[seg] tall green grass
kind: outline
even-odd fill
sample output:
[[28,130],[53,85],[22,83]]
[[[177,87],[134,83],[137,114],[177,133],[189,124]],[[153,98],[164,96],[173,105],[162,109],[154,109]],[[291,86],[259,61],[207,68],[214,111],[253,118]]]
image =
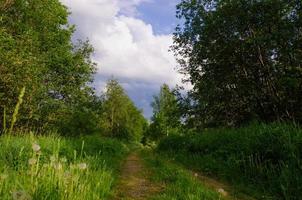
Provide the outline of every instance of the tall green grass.
[[294,125],[276,124],[264,125],[266,124],[257,124],[247,127],[236,129],[215,129],[204,131],[203,133],[184,136],[172,136],[165,139],[159,144],[158,148],[159,152],[163,152],[171,158],[190,168],[200,170],[211,175],[232,183],[240,189],[260,199],[273,199],[296,200],[301,199],[302,189],[302,130]]
[[[23,101],[23,98],[25,94],[25,87],[23,87],[20,92],[17,103],[14,110],[11,122],[10,128],[8,133],[11,134],[13,130],[15,124],[17,120],[17,116],[19,112],[20,107]],[[5,132],[7,131],[5,130],[4,130]]]
[[119,167],[121,161],[125,156],[128,151],[128,147],[118,141],[94,136],[79,138],[62,138],[54,135],[46,136],[35,136],[31,134],[26,136],[15,136],[7,135],[0,137],[0,200],[7,200],[83,200],[107,199],[111,194],[111,190],[115,181],[116,175],[116,171]]
[[[6,107],[4,107],[3,110],[3,123],[2,132],[5,133],[7,128],[6,127],[6,122],[7,124],[6,119]],[[1,134],[1,130],[0,132]]]

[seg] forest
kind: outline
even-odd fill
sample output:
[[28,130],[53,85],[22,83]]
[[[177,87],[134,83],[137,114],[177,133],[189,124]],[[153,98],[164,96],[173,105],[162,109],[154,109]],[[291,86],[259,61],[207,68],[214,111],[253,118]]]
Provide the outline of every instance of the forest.
[[69,21],[72,11],[59,0],[0,0],[0,200],[132,200],[274,200],[302,200],[302,0],[178,0],[175,17],[180,23],[175,27],[171,49],[177,61],[176,71],[183,75],[183,82],[193,86],[189,89],[176,85],[162,84],[152,100],[152,116],[149,120],[135,103],[140,99],[131,99],[121,81],[113,76],[107,80],[105,88],[95,88],[95,80],[98,69],[94,56],[95,48],[88,39],[75,38],[78,27]]

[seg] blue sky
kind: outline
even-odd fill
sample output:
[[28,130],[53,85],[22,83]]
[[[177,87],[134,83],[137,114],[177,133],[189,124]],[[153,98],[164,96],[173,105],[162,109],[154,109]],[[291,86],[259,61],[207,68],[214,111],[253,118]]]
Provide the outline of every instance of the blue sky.
[[141,3],[137,8],[139,13],[138,17],[147,23],[150,23],[153,27],[155,34],[169,34],[173,33],[174,29],[177,25],[177,21],[175,17],[176,10],[176,6],[179,1],[180,0],[153,0],[153,1]]
[[177,23],[175,16],[175,7],[179,0],[62,0],[62,3],[68,6],[72,13],[70,17],[70,23],[75,24],[77,28],[75,38],[85,39],[89,39],[95,50],[93,57],[93,61],[97,63],[97,73],[95,77],[94,86],[100,94],[105,88],[106,81],[113,76],[119,80],[131,98],[139,108],[144,110],[144,115],[148,118],[153,114],[150,105],[153,95],[158,93],[161,85],[165,83],[173,87],[177,84],[181,84],[182,77],[175,69],[177,64],[172,52],[168,51],[173,42],[172,34]]

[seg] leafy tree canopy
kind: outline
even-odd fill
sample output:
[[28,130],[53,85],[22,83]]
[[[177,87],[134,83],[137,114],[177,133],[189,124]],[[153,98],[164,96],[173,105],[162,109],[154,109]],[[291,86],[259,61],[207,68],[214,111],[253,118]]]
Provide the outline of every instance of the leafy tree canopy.
[[126,94],[124,90],[117,80],[112,79],[107,82],[106,91],[104,94],[103,104],[101,118],[101,126],[104,134],[111,137],[115,137],[128,140],[137,141],[141,139],[144,130],[147,125],[147,123],[140,110],[137,109],[134,104]]
[[173,49],[180,63],[180,71],[188,75],[190,81],[194,87],[192,94],[193,100],[198,103],[191,116],[206,126],[229,125],[239,125],[252,120],[271,121],[302,121],[302,39],[302,1],[272,0],[183,0],[177,7],[177,17],[184,22],[176,28],[174,36],[174,44]]
[[90,57],[93,50],[89,43],[80,41],[76,44],[71,43],[71,38],[75,27],[68,24],[68,17],[69,13],[66,7],[61,4],[59,0],[48,0],[44,1],[34,0],[0,0],[0,99],[1,115],[5,107],[9,117],[12,112],[21,88],[26,87],[26,91],[18,120],[18,125],[30,128],[37,128],[55,126],[63,119],[69,116],[74,107],[87,101],[92,101],[93,91],[88,85],[92,80],[92,76],[95,71],[95,65],[91,62]]
[[155,96],[154,97],[152,104],[151,104],[153,108],[153,115],[151,119],[151,124],[150,124],[148,132],[146,133],[146,137],[151,139],[153,140],[157,140],[169,135],[175,133],[179,130],[181,126],[180,117],[180,112],[176,96],[166,83],[161,86],[161,88],[159,94]]

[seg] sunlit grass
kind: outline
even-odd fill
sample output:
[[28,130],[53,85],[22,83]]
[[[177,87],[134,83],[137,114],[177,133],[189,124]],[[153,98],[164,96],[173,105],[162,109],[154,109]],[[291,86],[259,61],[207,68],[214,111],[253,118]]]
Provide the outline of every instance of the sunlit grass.
[[0,141],[0,199],[7,200],[13,199],[16,200],[25,200],[36,199],[38,200],[51,199],[74,200],[105,199],[111,194],[111,189],[115,180],[115,171],[118,167],[127,150],[126,146],[117,141],[96,137],[87,137],[80,139],[66,139],[55,136],[42,136],[36,137],[31,134],[27,136],[1,136]]

